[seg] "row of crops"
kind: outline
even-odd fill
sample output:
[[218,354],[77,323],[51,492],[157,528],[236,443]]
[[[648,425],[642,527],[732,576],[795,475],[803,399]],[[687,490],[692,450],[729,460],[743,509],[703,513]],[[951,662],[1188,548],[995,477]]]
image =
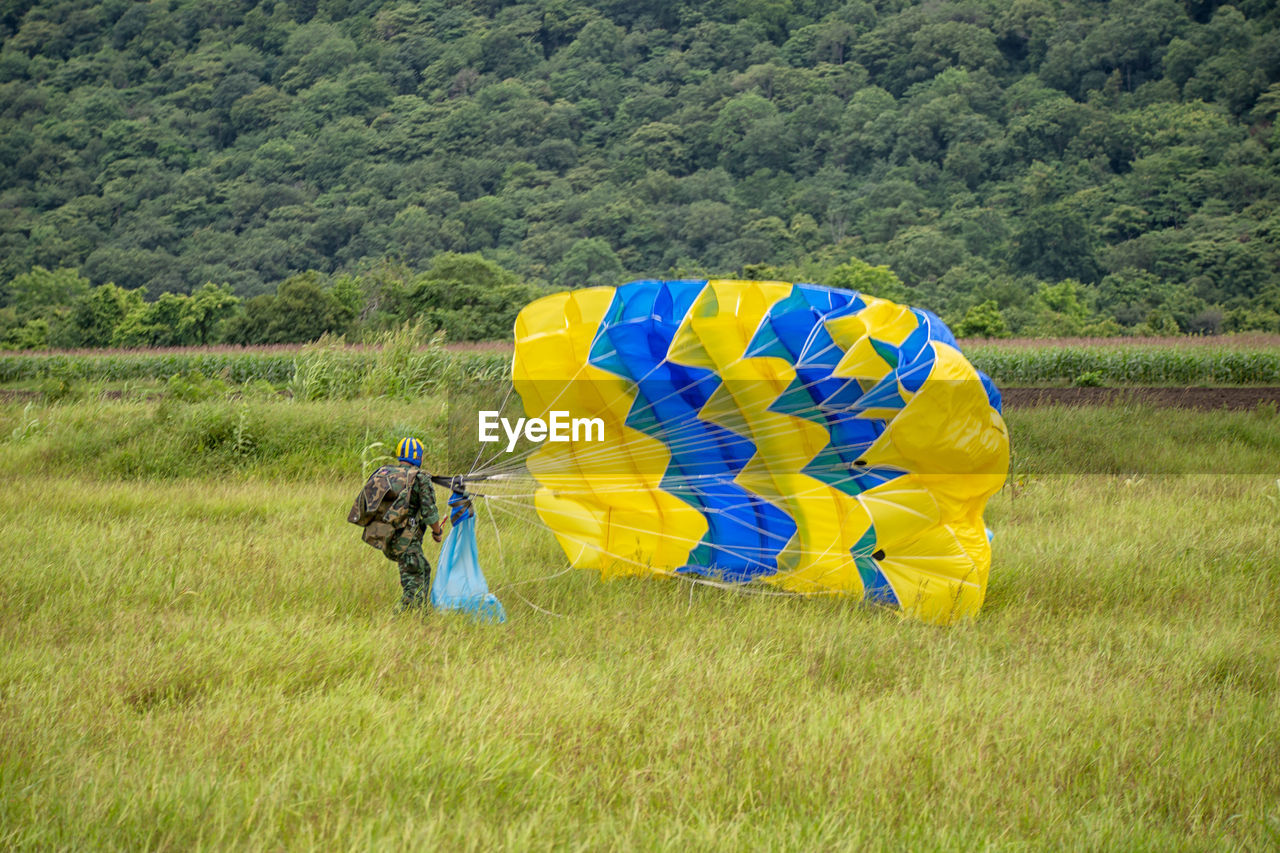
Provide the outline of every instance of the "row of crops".
[[979,346],[970,348],[966,354],[976,366],[1001,385],[1026,386],[1049,384],[1082,384],[1158,386],[1211,385],[1280,385],[1280,347],[1254,349],[1197,347],[1184,348],[1114,345],[1110,346],[1024,348],[1012,349]]
[[[165,379],[178,375],[216,378],[235,384],[263,381],[276,385],[288,385],[300,370],[315,373],[322,365],[337,373],[348,373],[371,367],[380,360],[378,351],[353,349],[348,351],[300,352],[167,352],[160,354],[137,352],[82,355],[0,355],[0,385],[50,378],[77,381],[106,382]],[[443,353],[439,361],[444,369],[461,375],[500,376],[509,371],[510,354],[490,352]]]
[[[999,384],[1017,386],[1068,384],[1175,386],[1188,385],[1280,385],[1280,348],[1241,349],[1200,347],[1180,349],[1131,346],[1052,347],[1007,349],[994,346],[975,346],[967,351],[971,361]],[[0,356],[0,385],[47,379],[100,382],[165,379],[177,375],[201,376],[238,384],[261,380],[281,387],[292,382],[299,373],[313,374],[325,366],[357,374],[387,360],[377,349],[308,351],[294,352],[138,352],[66,355],[13,354]],[[511,355],[501,351],[438,352],[434,362],[441,373],[456,377],[501,378],[509,372]]]

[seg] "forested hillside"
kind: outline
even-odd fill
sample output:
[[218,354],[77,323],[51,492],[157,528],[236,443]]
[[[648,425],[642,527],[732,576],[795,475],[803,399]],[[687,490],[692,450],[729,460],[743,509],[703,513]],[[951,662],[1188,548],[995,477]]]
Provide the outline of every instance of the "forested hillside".
[[619,282],[640,276],[782,276],[871,289],[931,308],[973,335],[1280,330],[1280,12],[1274,2],[987,0],[918,4],[892,0],[719,0],[707,4],[624,0],[540,0],[528,3],[367,0],[202,0],[2,2],[0,12],[0,333],[9,346],[298,341],[326,331],[360,333],[418,317],[463,339],[504,333],[514,306],[545,288]]

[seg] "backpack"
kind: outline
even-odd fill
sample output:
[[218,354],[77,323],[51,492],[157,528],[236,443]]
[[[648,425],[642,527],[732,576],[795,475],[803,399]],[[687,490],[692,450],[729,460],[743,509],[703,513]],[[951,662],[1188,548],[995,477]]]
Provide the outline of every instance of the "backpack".
[[354,502],[346,520],[363,528],[362,540],[385,554],[389,545],[410,522],[410,503],[413,483],[419,471],[418,467],[383,466],[372,474]]

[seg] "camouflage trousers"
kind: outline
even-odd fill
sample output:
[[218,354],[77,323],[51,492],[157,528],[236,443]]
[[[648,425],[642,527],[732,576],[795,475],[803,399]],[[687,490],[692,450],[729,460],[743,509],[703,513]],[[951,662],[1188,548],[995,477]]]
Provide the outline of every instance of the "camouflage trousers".
[[400,540],[393,543],[393,547],[388,549],[387,556],[398,563],[402,592],[400,608],[424,607],[428,604],[431,566],[424,554],[420,540],[406,542]]

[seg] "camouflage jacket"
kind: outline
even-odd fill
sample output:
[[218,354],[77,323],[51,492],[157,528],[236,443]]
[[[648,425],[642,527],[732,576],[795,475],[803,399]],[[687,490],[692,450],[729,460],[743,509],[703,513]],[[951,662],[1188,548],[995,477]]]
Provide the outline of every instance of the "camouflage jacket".
[[[432,484],[427,472],[405,463],[382,466],[370,476],[352,508],[347,520],[365,527],[364,541],[391,556],[396,556],[412,543],[420,543],[427,529],[440,521]],[[408,494],[404,494],[406,481],[410,478]]]
[[[440,519],[433,486],[428,472],[417,468],[413,481],[409,504],[409,527],[416,530],[415,538],[420,540],[430,526],[439,523]],[[409,469],[413,467],[404,462],[394,466],[384,466],[384,468],[395,467]]]

